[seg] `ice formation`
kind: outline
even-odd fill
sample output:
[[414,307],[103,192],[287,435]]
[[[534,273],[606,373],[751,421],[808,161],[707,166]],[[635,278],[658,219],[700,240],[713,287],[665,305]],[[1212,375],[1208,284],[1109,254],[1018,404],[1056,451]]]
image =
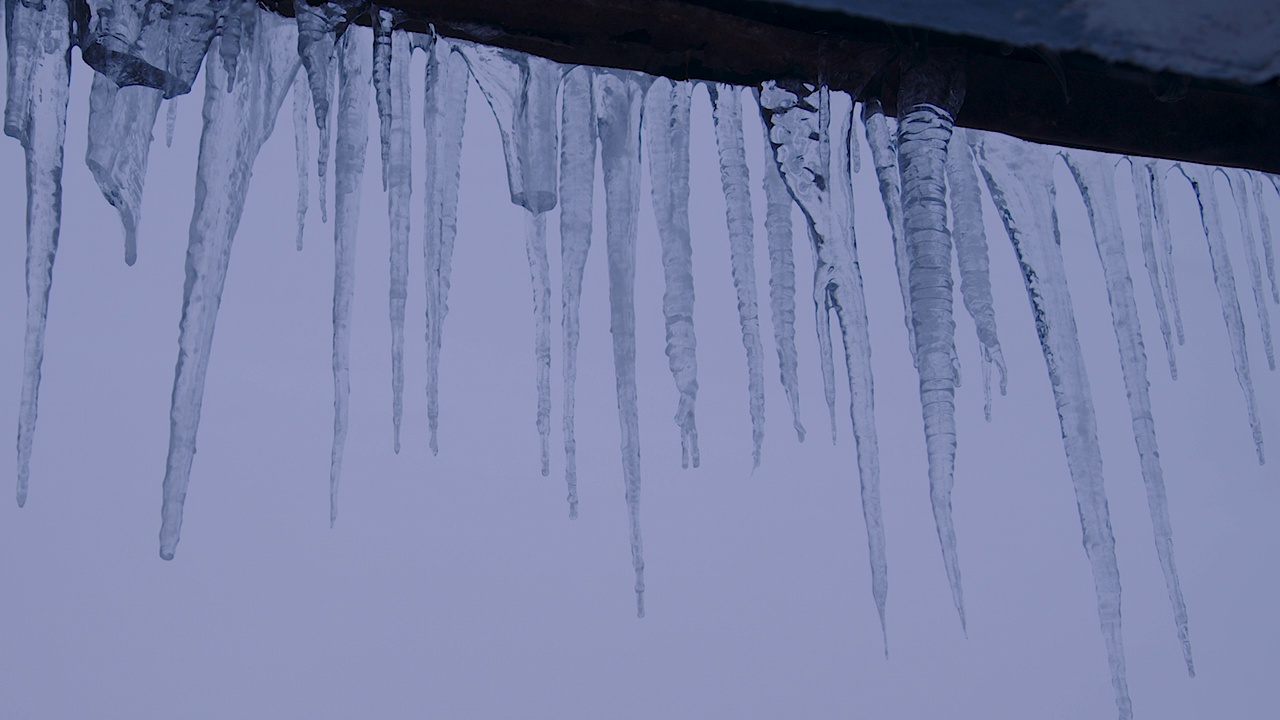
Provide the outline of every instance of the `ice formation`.
[[[422,181],[427,413],[432,453],[438,450],[440,364],[455,239],[467,87],[473,77],[495,115],[502,138],[510,199],[526,217],[524,244],[532,287],[541,472],[550,472],[552,310],[547,214],[558,210],[561,272],[564,468],[571,518],[578,514],[574,408],[583,278],[591,242],[597,158],[603,170],[608,291],[625,494],[638,615],[644,615],[644,563],[639,518],[641,484],[635,292],[642,153],[647,154],[664,281],[665,352],[678,395],[675,417],[684,467],[700,465],[695,409],[698,390],[689,196],[691,83],[622,70],[567,66],[522,53],[400,28],[400,15],[359,0],[293,1],[291,20],[246,0],[128,3],[6,0],[8,81],[4,128],[25,150],[27,188],[27,313],[17,447],[17,500],[27,499],[46,322],[61,212],[61,181],[72,43],[93,70],[86,164],[123,223],[126,263],[135,262],[147,161],[161,102],[167,100],[166,143],[172,140],[177,101],[203,71],[206,85],[163,490],[160,555],[173,558],[193,464],[205,377],[228,263],[256,158],[290,92],[298,179],[296,213],[298,249],[310,199],[311,147],[308,114],[314,114],[321,217],[327,223],[328,165],[334,131],[333,439],[329,490],[333,523],[346,434],[354,261],[371,102],[377,109],[381,176],[388,207],[394,449],[400,449],[413,180],[411,54],[424,54]],[[855,234],[852,175],[861,169],[857,121],[861,117],[890,232],[900,292],[911,356],[918,371],[931,503],[954,603],[965,623],[951,504],[956,458],[955,389],[959,383],[953,323],[953,248],[963,303],[978,330],[988,419],[993,369],[1003,394],[1007,375],[997,333],[977,165],[1019,260],[1054,394],[1120,716],[1131,716],[1120,630],[1120,581],[1105,494],[1096,421],[1058,238],[1051,150],[1010,138],[952,127],[964,84],[946,58],[905,58],[896,119],[871,95],[863,103],[823,85],[782,79],[753,88],[767,142],[762,177],[773,337],[794,430],[801,441],[792,210],[802,212],[814,260],[812,292],[825,397],[835,440],[836,368],[832,312],[843,351],[874,599],[888,650],[887,567],[867,308]],[[1126,260],[1114,181],[1117,157],[1072,150],[1063,156],[1083,196],[1103,269],[1158,554],[1188,672],[1193,672],[1187,615],[1174,562],[1171,524],[1158,452],[1136,292]],[[1184,342],[1165,182],[1175,166],[1190,180],[1199,204],[1215,282],[1259,460],[1263,459],[1262,432],[1213,169],[1131,157],[1140,246],[1172,377],[1177,377],[1175,345]],[[717,83],[710,88],[741,334],[747,359],[754,465],[760,462],[764,425],[765,351],[758,310],[752,204],[741,88]],[[1264,182],[1280,192],[1278,177],[1224,170],[1234,200],[1265,354],[1274,369],[1268,304],[1280,302]]]

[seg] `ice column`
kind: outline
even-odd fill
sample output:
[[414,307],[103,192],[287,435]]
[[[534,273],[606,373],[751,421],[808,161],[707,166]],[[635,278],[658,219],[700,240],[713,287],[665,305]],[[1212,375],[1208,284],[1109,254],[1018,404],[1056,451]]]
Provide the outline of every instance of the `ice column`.
[[597,124],[592,85],[593,71],[584,65],[570,70],[565,77],[562,90],[560,181],[559,191],[562,280],[563,379],[564,387],[563,431],[566,457],[565,471],[570,518],[576,518],[578,510],[576,444],[574,418],[579,316],[583,276],[591,242],[597,135]]
[[622,457],[638,617],[644,617],[644,561],[639,516],[641,482],[640,467],[640,447],[635,359],[636,350],[634,293],[636,242],[640,188],[640,128],[644,95],[649,78],[638,73],[601,69],[594,76],[595,105],[599,120],[599,135],[606,196],[606,235],[609,275],[611,327],[621,439]]
[[37,411],[52,272],[60,234],[63,159],[70,72],[71,15],[66,0],[46,0],[42,8],[31,7],[18,0],[6,0],[6,40],[8,56],[8,91],[4,122],[4,133],[21,141],[25,155],[27,192],[26,233],[26,276],[27,303],[23,378],[18,422],[16,499],[19,506],[25,505]]
[[279,111],[299,67],[294,24],[266,11],[259,10],[242,53],[244,70],[233,90],[227,87],[227,74],[218,55],[210,54],[205,73],[204,121],[196,177],[195,205],[190,230],[177,361],[171,407],[171,429],[163,492],[160,557],[172,560],[179,538],[183,507],[194,454],[205,377],[216,319],[233,242],[247,195],[252,165],[263,142],[269,137]]
[[880,478],[867,313],[854,235],[849,149],[851,140],[853,100],[847,95],[804,84],[768,82],[762,85],[759,99],[777,166],[806,218],[815,261],[813,292],[829,406],[834,406],[834,385],[828,315],[834,309],[841,329],[850,394],[850,412],[856,443],[862,506],[867,534],[873,593],[887,649],[885,610],[887,594],[887,565],[880,497]]
[[689,155],[690,105],[693,85],[688,82],[656,78],[646,94],[643,127],[645,144],[648,150],[653,206],[661,248],[665,287],[663,301],[666,335],[666,356],[680,397],[674,420],[680,429],[682,467],[698,467],[700,460],[695,414],[695,406],[698,388],[697,377],[696,340],[693,318],[695,295],[688,207],[689,191]]
[[954,414],[955,370],[952,360],[954,352],[954,324],[952,312],[951,237],[947,227],[945,162],[952,129],[952,118],[963,100],[963,71],[943,58],[905,68],[899,95],[898,164],[902,188],[903,236],[909,268],[910,309],[916,342],[916,356],[928,459],[930,495],[936,527],[954,602],[963,628],[966,621],[951,505],[951,492],[954,480],[956,434]]
[[1101,450],[1098,442],[1096,417],[1072,308],[1059,241],[1052,175],[1053,155],[1046,148],[994,133],[970,132],[969,137],[994,202],[1012,242],[1021,268],[1057,407],[1069,473],[1073,482],[1082,529],[1084,546],[1094,578],[1100,624],[1108,657],[1120,720],[1132,719],[1121,631],[1121,587],[1103,479]]
[[1194,667],[1188,635],[1186,607],[1181,590],[1173,552],[1172,529],[1149,392],[1146,357],[1132,281],[1129,273],[1117,205],[1114,179],[1115,163],[1112,157],[1084,151],[1071,151],[1064,155],[1085,201],[1099,258],[1104,272],[1135,438],[1152,521],[1156,546],[1174,616],[1175,623],[1188,672],[1194,678]]

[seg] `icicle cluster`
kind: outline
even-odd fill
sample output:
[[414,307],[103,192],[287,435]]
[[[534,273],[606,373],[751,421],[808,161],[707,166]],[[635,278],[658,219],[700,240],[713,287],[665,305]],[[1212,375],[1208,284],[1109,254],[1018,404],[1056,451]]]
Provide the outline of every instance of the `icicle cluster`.
[[[455,242],[462,139],[469,82],[474,77],[501,131],[510,198],[527,216],[524,242],[532,288],[541,472],[550,473],[552,309],[546,214],[558,208],[561,271],[564,470],[571,518],[578,514],[574,409],[582,286],[591,241],[597,157],[603,172],[610,317],[624,482],[638,615],[644,615],[644,562],[639,516],[641,481],[634,290],[642,151],[647,150],[665,285],[666,354],[679,398],[675,414],[683,466],[699,467],[693,243],[688,220],[691,83],[619,70],[566,66],[522,53],[400,29],[398,13],[357,0],[294,1],[292,21],[244,0],[199,0],[169,4],[6,0],[8,83],[3,129],[24,146],[28,192],[26,277],[28,300],[18,441],[17,500],[27,499],[47,312],[61,216],[61,179],[72,42],[96,71],[90,99],[86,164],[123,223],[126,264],[136,262],[146,164],[161,102],[167,99],[166,142],[172,142],[177,96],[188,92],[203,64],[206,85],[163,491],[160,555],[174,557],[192,468],[205,378],[223,286],[255,159],[290,92],[298,173],[297,246],[301,250],[311,171],[308,114],[315,118],[321,217],[327,223],[328,157],[334,152],[333,437],[330,477],[331,523],[335,521],[348,414],[351,311],[370,97],[378,112],[382,185],[388,199],[393,448],[400,451],[412,192],[422,193],[429,447],[438,452],[439,372]],[[800,420],[792,209],[802,212],[814,262],[811,285],[825,398],[836,439],[836,367],[832,312],[843,351],[874,599],[887,646],[888,573],[867,310],[855,233],[852,177],[861,164],[856,120],[861,117],[886,216],[894,256],[911,356],[918,372],[931,503],[954,603],[965,624],[956,528],[951,511],[957,441],[953,250],[963,304],[977,329],[988,420],[993,370],[1004,394],[1007,374],[996,327],[978,167],[1019,260],[1057,406],[1120,717],[1131,716],[1120,628],[1120,582],[1104,487],[1096,420],[1059,245],[1051,150],[1009,138],[952,127],[964,93],[961,72],[944,57],[904,59],[896,119],[872,96],[857,111],[853,97],[820,84],[768,82],[753,90],[767,142],[763,174],[770,310],[780,378],[798,439],[806,435]],[[1157,552],[1189,674],[1194,671],[1147,377],[1147,360],[1113,184],[1117,158],[1083,151],[1061,153],[1084,199],[1107,290]],[[760,320],[742,87],[710,85],[733,278],[747,367],[754,466],[760,464],[764,438],[765,358]],[[1142,252],[1171,376],[1177,377],[1175,346],[1184,342],[1165,185],[1174,163],[1130,158]],[[1181,164],[1200,204],[1203,229],[1258,459],[1263,460],[1262,435],[1240,307],[1212,168]],[[1223,171],[1235,206],[1265,355],[1274,370],[1269,303],[1280,303],[1270,222],[1264,208],[1265,184],[1280,192],[1280,178],[1240,170]],[[414,187],[409,63],[415,48],[427,57],[422,110],[426,160]]]

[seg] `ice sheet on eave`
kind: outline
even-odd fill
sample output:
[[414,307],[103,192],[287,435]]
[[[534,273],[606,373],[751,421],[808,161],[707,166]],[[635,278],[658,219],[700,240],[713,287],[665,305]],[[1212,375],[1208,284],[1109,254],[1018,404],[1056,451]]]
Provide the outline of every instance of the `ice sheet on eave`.
[[1137,64],[1155,70],[1166,70],[1213,79],[1260,83],[1280,75],[1280,3],[1268,0],[774,0],[798,6],[839,10],[855,15],[901,24],[977,36],[1021,46],[1041,46],[1057,51],[1082,50],[1110,60]]

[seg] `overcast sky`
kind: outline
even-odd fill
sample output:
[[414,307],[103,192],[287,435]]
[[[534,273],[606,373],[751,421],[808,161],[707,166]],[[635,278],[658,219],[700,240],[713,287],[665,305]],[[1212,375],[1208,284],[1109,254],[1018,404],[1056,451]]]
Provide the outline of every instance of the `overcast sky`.
[[[420,194],[414,197],[403,452],[392,454],[386,200],[380,189],[376,122],[371,122],[356,283],[351,422],[337,528],[328,528],[328,466],[332,424],[331,336],[332,226],[320,224],[314,195],[303,253],[294,251],[294,155],[288,106],[258,161],[222,302],[181,542],[174,562],[157,558],[159,511],[203,85],[181,101],[174,147],[153,146],[136,267],[124,266],[120,224],[83,165],[90,74],[75,54],[69,122],[62,245],[56,266],[29,503],[0,502],[0,714],[6,717],[321,718],[1109,718],[1115,709],[1089,572],[1045,366],[1012,250],[989,202],[985,206],[997,319],[1009,368],[1009,393],[984,423],[977,337],[957,301],[957,343],[965,383],[958,392],[959,447],[953,500],[968,617],[966,640],[951,602],[929,506],[921,417],[885,220],[869,161],[855,179],[856,223],[871,324],[889,567],[889,658],[885,659],[872,596],[846,391],[839,392],[840,443],[829,444],[807,280],[811,257],[795,212],[801,400],[808,441],[797,444],[779,381],[768,313],[758,120],[747,112],[768,397],[763,465],[752,473],[747,388],[707,92],[694,92],[692,194],[702,468],[680,470],[675,387],[663,352],[662,275],[646,172],[636,274],[647,618],[635,618],[614,394],[600,185],[583,301],[577,412],[582,517],[569,521],[563,480],[558,239],[550,222],[554,321],[552,476],[539,475],[531,297],[520,209],[509,203],[496,123],[474,84],[469,99],[451,308],[444,332],[439,456],[426,449]],[[1157,561],[1101,272],[1075,183],[1060,162],[1056,173],[1064,253],[1095,400],[1123,587],[1124,639],[1137,718],[1259,717],[1280,705],[1280,624],[1276,612],[1279,489],[1274,466],[1257,467],[1191,189],[1178,175],[1169,183],[1186,339],[1172,383],[1140,254],[1127,164],[1118,171],[1118,192],[1148,351],[1153,402],[1198,675],[1187,679]],[[0,199],[9,237],[0,247],[0,422],[15,422],[20,388],[24,308],[22,148],[0,142]],[[1280,381],[1266,370],[1234,212],[1226,216],[1268,452],[1280,462]],[[415,114],[420,112],[422,56],[414,56]],[[14,468],[14,444],[2,443],[0,468]],[[1268,209],[1280,221],[1280,200],[1268,190]]]

